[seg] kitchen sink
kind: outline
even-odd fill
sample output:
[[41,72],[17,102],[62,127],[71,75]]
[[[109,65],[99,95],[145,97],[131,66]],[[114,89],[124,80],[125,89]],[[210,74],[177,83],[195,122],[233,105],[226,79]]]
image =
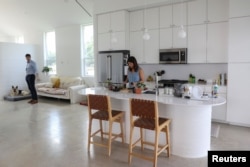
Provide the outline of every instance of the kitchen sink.
[[147,90],[142,93],[146,94],[156,94],[156,91],[152,90]]

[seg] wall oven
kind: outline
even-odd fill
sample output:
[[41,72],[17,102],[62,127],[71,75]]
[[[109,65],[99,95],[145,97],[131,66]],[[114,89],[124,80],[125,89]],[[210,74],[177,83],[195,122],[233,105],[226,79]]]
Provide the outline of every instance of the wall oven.
[[162,64],[187,64],[187,48],[173,48],[171,49],[160,49],[159,56],[159,63]]

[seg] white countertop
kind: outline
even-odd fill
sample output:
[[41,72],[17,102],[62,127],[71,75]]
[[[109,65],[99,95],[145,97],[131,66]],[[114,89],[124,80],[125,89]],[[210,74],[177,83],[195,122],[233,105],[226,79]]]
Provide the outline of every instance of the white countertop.
[[108,95],[113,98],[127,100],[130,98],[136,98],[150,100],[154,100],[160,103],[167,104],[175,105],[202,106],[214,106],[221,105],[226,103],[226,99],[224,97],[210,98],[207,100],[199,100],[189,99],[174,97],[175,96],[162,95],[144,94],[125,93],[121,92],[114,92],[107,89],[103,87],[94,87],[90,88],[86,88],[79,91],[78,93],[83,95],[92,94],[104,95]]

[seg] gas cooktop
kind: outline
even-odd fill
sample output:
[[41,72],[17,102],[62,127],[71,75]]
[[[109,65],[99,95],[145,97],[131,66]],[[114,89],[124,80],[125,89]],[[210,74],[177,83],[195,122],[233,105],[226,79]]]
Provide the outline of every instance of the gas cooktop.
[[183,84],[188,83],[188,80],[180,80],[176,79],[166,80],[162,79],[164,80],[159,80],[158,83],[163,84],[164,87],[174,87],[174,84],[179,83]]

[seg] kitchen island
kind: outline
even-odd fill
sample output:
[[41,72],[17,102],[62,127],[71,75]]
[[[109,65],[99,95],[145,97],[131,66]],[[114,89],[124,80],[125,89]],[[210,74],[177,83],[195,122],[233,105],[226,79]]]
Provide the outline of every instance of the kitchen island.
[[[115,109],[125,111],[124,125],[125,131],[125,142],[129,144],[130,121],[129,112],[129,98],[136,98],[149,100],[153,100],[158,102],[159,116],[164,117],[169,117],[172,121],[170,125],[171,151],[171,154],[180,156],[182,157],[195,158],[207,156],[207,151],[210,150],[211,116],[212,110],[212,106],[221,105],[226,103],[226,99],[222,97],[214,98],[210,98],[206,100],[195,100],[180,98],[172,96],[164,95],[142,94],[125,93],[119,92],[114,92],[102,87],[97,87],[93,88],[88,88],[80,90],[79,94],[85,95],[89,94],[106,95],[111,97],[112,108]],[[154,141],[154,135],[153,131],[146,131],[144,136],[146,140],[150,141]],[[160,138],[159,143],[165,143],[165,137],[163,134]],[[119,126],[113,126],[113,131],[119,131]],[[137,134],[134,138],[139,137],[139,129]],[[96,122],[96,127],[99,127],[99,122]],[[108,124],[106,124],[103,126],[107,128]]]

